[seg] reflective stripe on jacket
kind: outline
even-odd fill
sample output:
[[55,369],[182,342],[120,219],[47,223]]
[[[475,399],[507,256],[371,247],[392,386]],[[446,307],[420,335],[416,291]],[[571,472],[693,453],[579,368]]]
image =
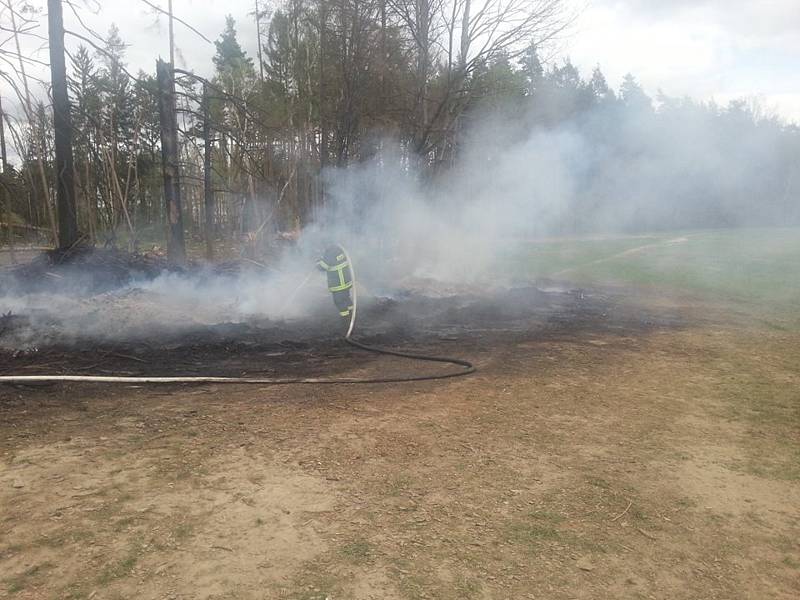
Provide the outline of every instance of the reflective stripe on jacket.
[[333,293],[350,289],[353,285],[352,274],[346,255],[339,247],[332,247],[325,252],[322,258],[318,261],[318,265],[327,272],[328,284],[329,291]]

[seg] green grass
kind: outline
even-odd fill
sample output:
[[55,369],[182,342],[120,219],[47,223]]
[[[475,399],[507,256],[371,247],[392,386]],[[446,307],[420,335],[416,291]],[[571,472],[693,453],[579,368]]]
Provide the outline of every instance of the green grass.
[[53,563],[48,562],[30,567],[22,573],[6,580],[7,586],[7,592],[10,594],[16,594],[26,589],[29,585],[42,579],[47,571],[54,567]]
[[476,598],[481,596],[482,587],[480,579],[464,576],[455,585],[455,591],[458,598],[463,599]]
[[800,228],[763,228],[659,233],[650,235],[554,240],[531,243],[521,252],[506,255],[503,260],[508,265],[515,265],[513,275],[564,280],[579,283],[619,283],[660,287],[700,294],[712,299],[727,299],[774,310],[800,312]]
[[184,541],[188,539],[194,535],[194,524],[185,522],[179,524],[174,528],[173,533],[174,538],[179,541]]
[[[718,373],[718,380],[711,392],[718,408],[712,410],[713,417],[735,423],[744,428],[745,434],[739,437],[743,455],[731,458],[726,466],[734,470],[768,479],[791,482],[800,481],[800,448],[797,443],[798,424],[800,424],[800,403],[795,382],[800,370],[800,346],[793,342],[795,335],[776,341],[759,332],[741,340],[734,349],[721,356],[708,355],[706,366]],[[762,359],[762,353],[771,357],[768,363]]]
[[800,562],[799,562],[791,557],[790,556],[786,556],[782,561],[784,565],[793,569],[800,569]]
[[142,549],[138,546],[132,546],[124,557],[107,565],[100,573],[97,578],[97,583],[103,586],[107,586],[114,581],[129,576],[138,562]]
[[559,530],[551,526],[534,524],[523,522],[519,522],[508,525],[507,532],[508,540],[516,543],[526,545],[533,548],[538,548],[541,543],[549,541],[558,541],[564,539]]
[[356,564],[363,564],[369,561],[374,551],[370,543],[365,540],[358,538],[351,541],[343,545],[340,549],[340,554],[349,562]]

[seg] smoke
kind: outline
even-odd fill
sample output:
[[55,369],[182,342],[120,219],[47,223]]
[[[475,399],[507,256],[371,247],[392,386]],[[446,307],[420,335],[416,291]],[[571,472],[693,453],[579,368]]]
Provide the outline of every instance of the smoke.
[[619,102],[603,104],[552,125],[541,125],[541,108],[521,118],[518,113],[494,110],[479,115],[463,139],[456,162],[431,183],[409,167],[400,150],[385,141],[380,159],[345,170],[332,171],[327,175],[331,208],[316,226],[348,244],[363,273],[386,288],[416,279],[432,279],[442,283],[488,287],[508,285],[515,269],[507,261],[529,242],[553,236],[600,234],[622,234],[725,227],[778,226],[800,223],[800,130],[770,119],[762,119],[739,103],[726,110],[665,98],[671,104],[656,112],[648,106],[626,107]]
[[[519,244],[555,233],[567,218],[581,177],[587,149],[585,140],[571,130],[539,131],[509,147],[489,123],[480,131],[475,131],[468,139],[463,156],[450,172],[433,183],[424,183],[416,171],[408,167],[399,150],[389,141],[384,142],[381,158],[346,170],[331,171],[326,175],[330,208],[304,236],[302,243],[313,242],[326,235],[343,241],[353,255],[360,271],[372,284],[387,288],[414,279],[430,279],[449,284],[494,286],[504,283],[497,270],[499,262]],[[494,137],[485,136],[484,131],[494,131]]]
[[303,232],[297,244],[266,270],[223,276],[209,270],[189,274],[164,274],[152,280],[137,280],[120,289],[94,297],[69,288],[56,293],[22,295],[0,290],[0,313],[27,314],[32,320],[31,335],[5,344],[34,344],[56,320],[62,339],[128,339],[224,323],[281,323],[323,314],[336,318],[322,275],[314,271],[314,262],[327,242],[338,241],[351,253],[363,298],[394,295],[406,288],[430,294],[478,293],[513,284],[520,272],[507,262],[530,241],[554,236],[799,223],[800,133],[773,120],[757,120],[740,106],[724,111],[683,101],[653,109],[624,107],[621,103],[603,104],[552,124],[543,117],[547,111],[538,105],[527,112],[494,110],[476,115],[460,141],[455,160],[436,177],[425,176],[410,164],[407,151],[386,139],[373,160],[325,173],[327,208]]
[[180,272],[164,272],[154,278],[136,278],[124,286],[101,293],[95,293],[66,282],[47,290],[30,293],[8,290],[0,293],[0,315],[19,316],[25,320],[5,335],[0,321],[0,348],[11,349],[44,347],[52,344],[69,345],[88,340],[103,342],[151,340],[160,341],[174,339],[191,333],[212,332],[215,325],[246,323],[260,327],[275,327],[316,314],[324,314],[329,302],[323,279],[313,272],[312,258],[292,253],[284,256],[277,268],[266,270],[254,267],[235,274],[222,274],[210,268]]

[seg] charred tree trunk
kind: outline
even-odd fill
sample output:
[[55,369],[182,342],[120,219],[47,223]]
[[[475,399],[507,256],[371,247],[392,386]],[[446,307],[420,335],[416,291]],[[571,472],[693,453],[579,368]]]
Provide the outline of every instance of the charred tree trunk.
[[174,75],[172,67],[160,60],[157,63],[157,77],[159,92],[159,105],[162,167],[164,186],[164,197],[166,210],[168,230],[167,248],[168,260],[174,264],[183,264],[186,259],[180,189],[176,108],[174,90]]
[[72,143],[72,131],[65,62],[63,17],[61,0],[48,0],[48,18],[54,121],[55,165],[59,242],[60,248],[70,248],[78,242],[78,233],[75,196],[74,165]]

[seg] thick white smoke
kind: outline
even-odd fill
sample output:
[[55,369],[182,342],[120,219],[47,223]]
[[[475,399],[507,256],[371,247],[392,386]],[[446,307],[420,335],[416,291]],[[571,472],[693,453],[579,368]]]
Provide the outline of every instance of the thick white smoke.
[[797,135],[776,139],[776,126],[753,128],[731,120],[723,130],[689,110],[684,118],[655,118],[652,111],[616,113],[619,108],[601,106],[556,126],[523,125],[497,112],[479,120],[460,145],[457,161],[432,182],[409,166],[407,156],[387,140],[376,160],[324,174],[328,208],[303,233],[296,246],[263,272],[251,271],[239,276],[219,276],[210,271],[189,275],[167,274],[89,299],[75,289],[65,294],[20,295],[0,290],[0,313],[30,314],[42,325],[54,314],[63,323],[72,323],[75,337],[115,339],[215,323],[297,319],[327,311],[336,318],[321,273],[314,272],[314,262],[326,242],[340,242],[350,251],[364,295],[391,295],[404,287],[444,293],[469,289],[476,292],[507,284],[515,269],[503,265],[519,246],[552,235],[781,223],[800,217],[796,202],[800,168],[780,162],[774,140],[797,144]]

